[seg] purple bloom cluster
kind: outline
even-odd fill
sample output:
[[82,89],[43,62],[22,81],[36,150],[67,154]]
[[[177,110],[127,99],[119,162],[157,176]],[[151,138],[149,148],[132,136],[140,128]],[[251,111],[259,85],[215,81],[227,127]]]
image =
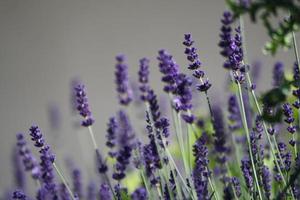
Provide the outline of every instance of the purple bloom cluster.
[[13,192],[13,194],[12,198],[16,200],[27,200],[27,198],[25,194],[21,191],[19,190],[17,190]]
[[282,62],[276,62],[273,69],[273,85],[274,87],[278,87],[283,83],[284,79],[284,66]]
[[196,86],[198,90],[202,92],[206,92],[211,86],[211,84],[208,79],[204,80],[203,79],[205,75],[205,73],[204,71],[200,69],[201,65],[201,63],[199,59],[199,56],[197,52],[197,49],[193,46],[194,42],[192,39],[192,38],[191,34],[186,34],[184,35],[184,39],[185,39],[183,43],[186,47],[184,54],[185,53],[187,57],[187,58],[190,63],[188,69],[193,70],[193,76],[198,79],[199,79],[201,83]]
[[193,151],[195,158],[195,166],[193,172],[193,177],[194,185],[197,195],[198,199],[209,199],[208,186],[208,177],[210,176],[210,172],[208,170],[208,162],[209,164],[208,155],[208,150],[206,146],[205,145],[205,139],[202,135],[195,143],[194,148],[193,146]]
[[118,129],[117,121],[115,117],[111,117],[107,125],[107,133],[106,137],[107,139],[106,146],[111,149],[108,154],[112,157],[115,157],[115,152],[112,151],[112,149],[116,146],[117,142],[117,127]]
[[268,167],[264,165],[262,169],[262,181],[265,194],[266,198],[269,199],[270,199],[271,193],[271,174]]
[[[280,168],[282,172],[289,172],[291,167],[291,158],[292,160],[291,152],[287,149],[287,145],[285,143],[281,142],[280,142],[276,145],[278,145],[279,153],[276,154],[276,158],[278,162],[279,164],[280,162]],[[275,164],[274,169],[275,174],[274,177],[277,182],[278,182],[282,181],[282,177],[281,177],[278,169],[276,165]],[[281,163],[281,161],[282,159],[283,163]],[[280,160],[280,156],[281,158]]]
[[234,80],[240,83],[244,82],[245,79],[244,74],[247,69],[246,68],[242,63],[243,58],[242,41],[240,27],[239,27],[235,29],[236,33],[233,37],[232,33],[232,29],[231,26],[233,22],[232,14],[229,12],[224,12],[223,17],[221,21],[222,25],[221,30],[219,46],[220,46],[221,50],[220,54],[226,58],[226,60],[223,66],[227,69],[231,69],[233,72]]
[[243,173],[244,178],[247,188],[248,189],[250,193],[252,193],[254,189],[254,184],[253,180],[251,164],[249,159],[244,159],[240,162],[242,162],[241,169]]
[[142,101],[146,101],[147,99],[147,94],[150,89],[149,84],[149,59],[145,58],[142,58],[140,61],[140,68],[138,72],[139,78],[140,87],[139,88],[142,94],[141,95],[141,99]]
[[239,179],[236,177],[232,177],[231,182],[233,186],[237,197],[240,197],[241,195],[241,188]]
[[229,114],[228,119],[229,120],[231,124],[229,126],[229,130],[234,131],[239,129],[242,128],[242,124],[240,111],[239,107],[238,102],[235,95],[230,95],[228,102],[228,110]]
[[179,72],[179,67],[175,61],[173,59],[172,55],[171,55],[165,50],[160,50],[157,58],[159,62],[159,69],[162,74],[163,74],[162,81],[163,82],[165,83],[164,90],[165,92],[170,93],[174,93],[176,89],[176,83]]
[[125,172],[128,164],[129,164],[132,152],[134,145],[132,141],[134,139],[134,135],[130,124],[129,119],[125,112],[121,111],[118,112],[119,127],[118,132],[119,136],[118,140],[119,139],[118,143],[119,147],[120,148],[116,154],[116,159],[117,161],[115,165],[115,170],[113,174],[113,179],[120,181],[121,180],[126,176]]
[[94,119],[93,119],[91,111],[90,112],[87,96],[85,89],[85,86],[83,85],[78,85],[73,89],[75,89],[77,100],[77,110],[78,110],[80,114],[84,119],[82,122],[82,126],[86,127],[90,126],[94,123]]
[[32,126],[31,126],[30,130],[29,128],[31,138],[35,143],[34,145],[37,147],[43,147],[45,143],[43,136],[40,129],[39,130],[38,126],[34,125]]
[[57,199],[58,197],[53,168],[53,165],[55,158],[54,154],[51,151],[49,146],[45,144],[42,133],[38,126],[33,125],[30,129],[30,133],[31,139],[35,142],[35,146],[40,148],[40,161],[41,159],[40,165],[41,175],[41,179],[43,183],[44,190],[41,189],[40,192],[39,196],[50,195],[53,199]]
[[136,189],[131,195],[131,199],[134,200],[144,200],[148,198],[147,196],[147,192],[145,188],[144,187],[140,187]]
[[[159,61],[159,67],[160,71],[163,75],[162,80],[166,85],[164,87],[164,91],[170,93],[171,93],[175,96],[173,100],[173,107],[177,112],[181,111],[185,111],[185,112],[191,109],[192,107],[192,92],[191,90],[192,82],[191,78],[182,73],[179,73],[179,67],[173,59],[171,55],[167,52],[165,50],[161,50],[159,51],[159,55],[157,58]],[[193,123],[194,120],[194,116],[189,114],[182,114],[182,119],[186,121],[188,123]]]
[[82,179],[80,170],[78,169],[74,169],[72,172],[73,186],[73,190],[76,195],[79,199],[83,197]]
[[130,86],[129,88],[128,71],[128,65],[126,64],[126,60],[125,56],[121,54],[121,55],[116,56],[116,59],[117,63],[115,67],[116,69],[115,73],[115,77],[116,89],[118,93],[119,103],[122,105],[127,106],[132,100],[132,92]]
[[220,162],[224,164],[226,162],[226,158],[224,154],[226,154],[228,152],[228,148],[226,146],[226,132],[224,124],[222,109],[218,106],[216,104],[213,108],[214,118],[215,118],[213,126],[215,131],[215,139],[214,143],[215,151],[220,154],[223,154],[219,159]]
[[112,199],[112,195],[109,187],[107,184],[102,184],[100,188],[99,195],[100,199],[106,200],[110,200]]
[[87,199],[90,200],[97,200],[97,191],[96,184],[92,181],[88,184],[87,193]]
[[[296,131],[296,126],[293,125],[293,123],[295,120],[293,114],[293,110],[290,104],[289,103],[285,103],[284,105],[283,103],[283,113],[285,117],[284,121],[288,124],[287,131],[292,134],[294,134]],[[296,141],[293,139],[292,138],[289,142],[290,145],[293,146],[295,145]]]
[[262,118],[259,116],[257,116],[255,120],[256,125],[254,129],[253,127],[253,131],[251,131],[250,136],[251,150],[254,158],[254,162],[257,162],[257,156],[259,157],[258,153],[260,152],[260,147],[258,143],[259,140],[261,139],[263,130],[262,123]]
[[20,156],[21,156],[26,171],[30,171],[33,179],[39,179],[40,177],[40,170],[36,159],[27,146],[25,138],[23,133],[18,133],[17,136],[17,144]]
[[295,96],[297,98],[293,104],[293,106],[297,109],[299,109],[300,107],[300,76],[298,64],[295,62],[293,70],[294,71],[294,75],[293,76],[295,84],[293,85],[297,88],[293,90],[293,96]]
[[[232,30],[231,25],[233,22],[233,17],[231,12],[227,11],[226,10],[223,14],[223,18],[221,20],[222,25],[221,29],[219,46],[220,46],[222,50],[221,50],[220,54],[226,58],[228,58],[231,54],[231,47],[230,49],[231,42],[231,38]],[[223,66],[227,69],[229,69],[229,66],[225,65]]]

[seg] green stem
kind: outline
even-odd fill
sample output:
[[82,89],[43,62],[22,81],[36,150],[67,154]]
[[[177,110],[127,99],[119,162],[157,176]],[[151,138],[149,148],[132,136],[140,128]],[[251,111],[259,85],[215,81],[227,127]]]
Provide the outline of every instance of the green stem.
[[[97,143],[95,139],[94,133],[92,127],[93,126],[88,126],[88,128],[90,135],[93,145],[94,149],[95,150],[97,159],[99,159],[100,153]],[[105,180],[109,186],[112,193],[114,197],[115,200],[115,196],[113,188],[108,177],[108,176],[106,172],[102,175],[104,175],[104,178]],[[102,160],[99,161],[102,162]]]
[[63,183],[68,191],[72,199],[75,200],[75,197],[72,191],[69,186],[69,185],[66,180],[62,173],[59,169],[55,162],[53,162],[53,166],[60,178]]
[[[208,181],[212,191],[215,198],[215,200],[219,200],[219,196],[217,190],[216,190],[213,182],[212,181],[210,176],[208,176]],[[208,171],[208,168],[207,169]]]
[[247,122],[246,117],[245,109],[243,100],[241,86],[239,82],[237,82],[239,95],[241,106],[242,107],[241,111],[243,123],[246,134],[246,136],[248,144],[250,158],[252,167],[255,180],[259,196],[260,199],[263,200],[262,195],[256,171],[253,157],[251,147],[250,136]]
[[[293,38],[293,46],[294,52],[296,59],[296,60],[298,67],[300,73],[300,68],[299,57],[298,48],[296,38],[295,32],[293,30],[292,34]],[[296,137],[294,135],[296,134],[293,134],[293,139],[295,142],[294,149],[295,147],[295,156],[297,156],[297,134]],[[298,125],[300,128],[300,109],[298,109]],[[300,130],[299,128],[299,132],[300,134]]]

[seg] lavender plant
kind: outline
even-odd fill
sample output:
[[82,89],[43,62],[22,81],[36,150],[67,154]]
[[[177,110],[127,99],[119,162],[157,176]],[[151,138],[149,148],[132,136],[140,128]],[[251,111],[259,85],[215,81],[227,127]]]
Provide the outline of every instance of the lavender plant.
[[[184,53],[188,61],[187,68],[192,74],[183,74],[183,68],[175,60],[173,55],[164,49],[158,51],[158,69],[162,76],[161,79],[165,96],[170,105],[169,112],[162,112],[155,92],[150,83],[150,60],[144,57],[139,60],[138,82],[137,91],[130,88],[129,67],[123,54],[116,56],[115,75],[116,90],[119,110],[108,119],[105,140],[100,142],[106,147],[99,148],[93,128],[95,122],[87,96],[86,87],[81,83],[72,84],[72,108],[76,108],[82,118],[82,131],[88,131],[95,156],[95,164],[99,178],[95,180],[85,180],[84,169],[71,168],[69,180],[56,163],[55,149],[50,148],[38,126],[32,125],[28,131],[33,144],[28,144],[25,133],[17,133],[15,161],[16,172],[16,185],[10,198],[22,200],[32,199],[45,200],[99,200],[127,200],[164,199],[169,200],[202,199],[257,199],[261,200],[280,199],[300,199],[300,157],[299,153],[300,139],[299,135],[300,118],[299,61],[295,33],[293,43],[296,61],[293,70],[283,67],[283,63],[277,62],[274,67],[272,89],[267,91],[259,98],[256,93],[256,85],[251,80],[257,81],[257,76],[251,77],[252,68],[247,61],[244,27],[241,17],[239,23],[235,22],[236,17],[245,12],[256,13],[255,6],[269,5],[267,0],[260,4],[247,1],[243,1],[236,4],[229,1],[235,13],[226,10],[221,17],[220,39],[219,44],[220,54],[224,59],[223,69],[230,77],[227,108],[210,97],[212,84],[209,80],[200,60],[200,56],[190,33],[184,35]],[[139,97],[144,106],[137,107],[144,113],[144,118],[139,120],[144,126],[145,130],[138,130],[130,115],[129,108],[134,107],[134,97]],[[192,104],[193,96],[205,94],[206,105],[209,114],[202,112],[205,108]],[[25,187],[23,172],[28,172],[35,183],[32,188]],[[297,17],[294,11],[300,8],[296,7],[290,12]],[[276,1],[279,6],[285,6],[282,2]],[[35,156],[34,151],[39,154],[39,160]],[[287,8],[293,5],[290,1]],[[21,163],[24,170],[19,168]],[[289,27],[290,32],[295,30]]]

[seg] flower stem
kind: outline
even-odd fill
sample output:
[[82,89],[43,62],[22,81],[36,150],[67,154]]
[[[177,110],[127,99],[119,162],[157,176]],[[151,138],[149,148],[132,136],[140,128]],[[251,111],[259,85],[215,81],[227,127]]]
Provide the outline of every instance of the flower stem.
[[59,176],[61,180],[65,186],[69,193],[72,199],[75,200],[75,197],[72,191],[69,186],[69,185],[66,180],[62,173],[59,169],[55,162],[53,162],[53,166],[55,170]]
[[259,197],[261,200],[263,199],[262,196],[260,186],[258,180],[257,174],[256,171],[253,157],[251,147],[250,136],[247,122],[245,110],[242,94],[241,86],[239,82],[237,82],[239,95],[241,106],[242,109],[241,110],[242,117],[244,128],[245,130],[248,143],[249,152],[252,168],[256,184],[259,196]]
[[[299,57],[298,48],[296,38],[295,32],[293,31],[292,30],[293,46],[294,52],[296,59],[297,65],[300,73],[300,68]],[[295,156],[297,156],[297,136],[298,135],[294,136],[296,134],[293,134],[293,139],[295,142],[294,148],[295,150]],[[298,124],[299,134],[300,132],[300,109],[298,109]]]
[[[94,149],[96,153],[96,156],[98,160],[98,162],[102,163],[104,161],[100,160],[99,160],[101,155],[100,154],[100,153],[97,143],[95,139],[94,133],[92,127],[93,126],[88,126],[88,128],[90,135],[93,145]],[[115,200],[115,196],[113,188],[111,184],[108,176],[106,172],[102,175],[104,175],[104,178],[107,183],[109,186],[114,197]]]

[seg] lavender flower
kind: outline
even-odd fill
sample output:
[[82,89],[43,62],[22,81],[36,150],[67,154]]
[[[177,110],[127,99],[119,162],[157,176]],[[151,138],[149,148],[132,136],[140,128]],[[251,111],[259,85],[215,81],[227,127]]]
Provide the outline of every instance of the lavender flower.
[[46,189],[48,194],[49,194],[54,198],[52,199],[56,199],[58,198],[55,180],[53,169],[53,164],[55,160],[55,156],[54,155],[51,151],[49,146],[45,144],[45,142],[42,134],[41,131],[38,126],[33,125],[30,129],[30,133],[31,139],[35,142],[35,146],[40,148],[40,157],[41,163],[40,161],[41,178],[45,188]]
[[254,189],[254,187],[252,175],[252,170],[250,161],[248,159],[244,159],[240,162],[242,162],[241,169],[242,170],[246,185],[250,193],[252,193]]
[[230,95],[228,102],[228,110],[229,114],[228,118],[231,124],[229,125],[229,129],[232,131],[234,131],[238,129],[242,128],[241,114],[240,113],[238,102],[235,95]]
[[273,86],[278,87],[283,83],[284,79],[284,66],[282,62],[276,62],[273,69]]
[[[292,108],[289,103],[285,103],[284,105],[283,103],[283,113],[285,117],[284,121],[288,124],[287,131],[292,134],[294,134],[296,131],[296,126],[293,125],[293,123],[295,119],[294,120],[293,112]],[[295,140],[291,139],[289,142],[291,146],[294,146],[296,142]]]
[[55,159],[54,155],[50,152],[50,148],[49,146],[45,146],[41,148],[40,153],[41,157],[40,155],[41,163],[40,162],[41,169],[41,174],[42,180],[45,185],[45,189],[50,192],[53,197],[53,198],[57,198],[57,193],[55,179],[53,168],[53,164]]
[[57,104],[53,103],[51,103],[50,105],[49,103],[48,110],[48,115],[50,126],[52,130],[59,130],[61,128],[62,120],[61,113],[59,108]]
[[30,133],[30,135],[33,142],[34,140],[35,144],[33,144],[37,147],[43,147],[45,143],[45,142],[40,129],[39,130],[38,126],[34,125],[29,129]]
[[265,195],[267,199],[270,199],[271,193],[271,175],[268,167],[264,165],[262,169],[262,175],[261,173],[263,186],[265,194]]
[[208,150],[206,146],[205,147],[205,142],[204,137],[200,137],[195,143],[193,148],[193,152],[195,157],[195,167],[193,171],[193,177],[194,185],[197,195],[198,199],[209,199],[208,188],[208,177],[210,176],[210,172],[207,170],[209,161],[207,157],[208,157]]
[[19,190],[17,190],[13,192],[13,194],[12,198],[16,200],[27,200],[27,198],[25,194],[23,194],[25,193]]
[[91,111],[90,112],[87,96],[85,89],[85,86],[83,85],[78,85],[73,89],[75,89],[77,100],[77,110],[78,110],[80,114],[84,119],[82,122],[82,126],[86,127],[90,126],[94,123],[94,119],[93,119]]
[[[280,168],[282,172],[289,172],[291,167],[291,153],[287,148],[286,144],[282,142],[278,142],[278,145],[279,153],[280,154],[276,153],[276,158],[278,162],[279,164],[280,162]],[[277,182],[278,182],[282,181],[282,178],[279,172],[279,170],[276,165],[274,167],[275,175],[274,177]],[[281,163],[281,160],[282,158],[283,163]],[[279,156],[280,155],[281,159],[280,160]]]
[[259,153],[260,149],[259,149],[260,147],[258,143],[259,140],[261,139],[263,130],[262,123],[262,118],[259,116],[257,116],[255,120],[256,125],[253,129],[250,134],[250,139],[251,149],[254,159],[255,164],[257,161],[258,163],[258,158],[256,158],[256,156],[260,157],[257,154]]
[[183,44],[186,46],[185,53],[187,56],[187,58],[190,63],[188,69],[192,70],[194,71],[193,76],[198,79],[199,79],[201,83],[196,86],[198,90],[202,92],[206,92],[211,86],[211,82],[210,84],[207,78],[204,82],[203,79],[204,75],[205,77],[205,72],[199,68],[202,66],[197,53],[197,49],[193,46],[194,42],[192,39],[192,38],[191,34],[185,34],[184,37],[185,40],[184,40]]
[[131,199],[134,200],[145,200],[149,197],[147,197],[147,192],[145,188],[144,187],[140,187],[136,189],[131,195]]
[[157,58],[159,62],[159,68],[160,72],[165,76],[162,77],[162,81],[165,83],[164,90],[164,91],[168,93],[172,93],[175,92],[176,86],[177,77],[179,73],[179,68],[176,62],[173,60],[172,55],[171,55],[165,50],[161,50],[159,51],[159,55]]
[[231,182],[234,188],[236,196],[239,197],[241,196],[241,188],[239,179],[236,177],[232,177]]
[[115,75],[116,79],[115,80],[116,85],[116,89],[118,93],[119,103],[122,105],[127,106],[132,100],[132,92],[130,86],[129,88],[128,71],[128,67],[126,63],[126,59],[124,55],[117,55],[116,58],[117,63],[115,67],[116,68]]
[[140,61],[140,68],[138,73],[139,77],[140,88],[139,86],[139,88],[142,94],[141,95],[141,99],[142,101],[146,101],[147,90],[148,91],[150,89],[148,81],[149,77],[149,59],[145,58],[142,58]]
[[106,200],[110,200],[112,199],[112,195],[109,187],[107,184],[102,184],[100,188],[99,195],[100,199],[103,200],[101,199]]
[[73,187],[74,194],[76,194],[79,199],[82,198],[83,194],[82,181],[81,173],[79,169],[75,169],[72,171]]
[[191,89],[192,81],[189,77],[184,74],[180,74],[177,76],[176,87],[176,94],[180,101],[180,110],[186,111],[192,108],[191,99],[192,101],[192,94]]
[[118,129],[117,121],[115,117],[111,117],[107,125],[107,133],[106,137],[107,139],[106,146],[110,148],[111,149],[108,154],[110,155],[108,156],[115,157],[116,155],[116,153],[111,150],[116,146],[117,141],[117,127]]
[[[226,58],[230,56],[228,55],[231,55],[231,50],[230,46],[231,42],[231,38],[232,30],[231,25],[233,22],[233,17],[231,12],[227,11],[226,10],[223,14],[223,18],[221,20],[222,25],[221,30],[219,46],[220,46],[222,50],[221,50],[220,54]],[[224,65],[224,67],[228,69],[229,66]]]
[[297,88],[293,90],[293,96],[295,96],[297,98],[293,104],[294,107],[298,109],[300,108],[300,84],[299,86],[300,77],[299,68],[297,62],[295,62],[293,70],[294,72],[293,79],[294,77],[294,83],[295,81],[294,86]]
[[132,152],[133,146],[132,139],[133,141],[134,136],[128,117],[125,112],[121,111],[118,114],[120,128],[119,129],[119,151],[117,152],[116,159],[117,161],[115,165],[115,171],[113,174],[112,178],[119,181],[126,177],[125,172],[128,164],[129,164]]
[[[14,182],[16,187],[21,189],[25,189],[26,185],[26,179],[25,174],[23,169],[24,169],[23,163],[22,163],[20,155],[18,150],[15,146],[13,149],[13,151],[12,160],[14,176]],[[9,198],[11,197],[11,194],[8,194]]]
[[88,186],[87,197],[88,200],[97,200],[97,191],[96,186],[94,182],[90,182]]
[[215,105],[212,109],[213,109],[214,117],[215,118],[213,126],[215,131],[215,139],[214,143],[215,151],[218,153],[219,159],[218,159],[220,163],[224,164],[226,162],[226,158],[224,154],[226,154],[227,153],[229,149],[226,146],[226,133],[224,125],[222,110],[219,106]]
[[30,171],[33,179],[39,179],[40,175],[40,170],[38,166],[38,164],[35,158],[28,147],[27,146],[25,138],[23,133],[18,133],[17,136],[17,144],[20,156],[21,156],[26,171]]

